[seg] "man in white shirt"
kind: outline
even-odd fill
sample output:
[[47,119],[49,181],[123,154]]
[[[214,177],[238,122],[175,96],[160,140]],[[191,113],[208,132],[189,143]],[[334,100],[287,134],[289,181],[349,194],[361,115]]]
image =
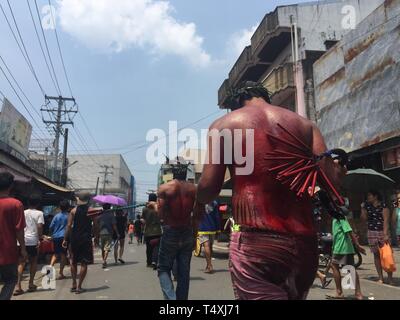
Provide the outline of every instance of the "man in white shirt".
[[[40,206],[41,202],[41,198],[36,195],[32,195],[29,200],[29,209],[25,210],[25,218],[26,222],[25,233],[25,240],[26,250],[28,254],[28,260],[30,264],[30,276],[29,283],[28,292],[32,292],[36,291],[37,287],[34,283],[34,280],[37,269],[38,250],[41,238],[42,240],[44,221],[44,216],[43,212],[38,210]],[[24,291],[21,286],[21,282],[24,269],[27,261],[25,260],[21,260],[18,267],[18,281],[14,295],[20,295],[24,293]]]

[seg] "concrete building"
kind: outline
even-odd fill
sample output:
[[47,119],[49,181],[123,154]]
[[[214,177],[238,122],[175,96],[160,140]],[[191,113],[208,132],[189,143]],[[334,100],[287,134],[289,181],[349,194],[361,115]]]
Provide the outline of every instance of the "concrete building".
[[301,70],[304,86],[304,100],[308,118],[315,121],[315,108],[313,86],[314,79],[313,70],[313,63],[336,42],[342,39],[349,29],[360,22],[381,4],[384,0],[370,0],[366,1],[354,0],[327,0],[277,7],[274,12],[267,13],[251,38],[251,45],[244,49],[229,74],[229,78],[224,81],[218,92],[218,105],[223,108],[230,89],[247,80],[261,82],[270,91],[273,104],[285,107],[293,111],[296,109],[296,90],[293,69],[292,39],[296,28],[293,24],[297,24],[298,48]]
[[97,194],[113,194],[124,198],[131,203],[135,197],[134,193],[136,189],[134,185],[132,185],[132,174],[123,157],[119,154],[102,155],[96,154],[90,154],[86,155],[68,155],[69,163],[77,162],[68,169],[68,184],[78,191],[86,191],[95,194],[97,189]]
[[[389,176],[400,185],[400,92],[399,88],[400,78],[400,0],[385,1],[352,31],[346,34],[341,41],[333,47],[314,64],[315,94],[317,117],[317,123],[325,138],[328,148],[341,148],[350,153],[350,160],[349,169],[363,168],[370,168]],[[365,224],[358,220],[360,213],[360,204],[364,199],[364,195],[356,190],[352,190],[348,195],[358,231],[365,237]],[[386,190],[384,201],[390,206],[394,196],[393,190]]]

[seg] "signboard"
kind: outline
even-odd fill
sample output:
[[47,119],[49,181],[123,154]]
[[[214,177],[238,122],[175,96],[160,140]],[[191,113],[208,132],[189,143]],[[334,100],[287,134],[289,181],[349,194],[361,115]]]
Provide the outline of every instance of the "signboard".
[[400,145],[399,147],[393,148],[382,152],[381,154],[382,160],[383,170],[389,170],[393,169],[400,168]]
[[29,145],[32,132],[32,126],[20,112],[4,97],[2,108],[0,115],[0,140],[3,144],[7,145],[10,149],[10,153],[15,156],[22,160],[26,160],[28,156]]

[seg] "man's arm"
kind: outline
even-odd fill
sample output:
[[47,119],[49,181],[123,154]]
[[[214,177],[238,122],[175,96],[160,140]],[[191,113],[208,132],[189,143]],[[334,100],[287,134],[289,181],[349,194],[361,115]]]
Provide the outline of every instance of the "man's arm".
[[100,229],[100,225],[99,221],[100,217],[95,217],[93,220],[93,224],[94,242],[97,247],[99,245]]
[[[217,138],[219,139],[219,148],[215,147],[214,148],[213,137],[209,132],[220,132],[222,129],[220,125],[218,120],[212,124],[209,129],[207,152],[207,162],[204,166],[200,181],[197,187],[196,203],[203,205],[210,203],[217,198],[222,188],[227,167],[224,161],[224,139],[221,135]],[[233,153],[233,150],[229,151]],[[215,145],[218,145],[216,142]]]
[[76,208],[73,208],[69,214],[68,218],[68,222],[66,230],[64,235],[64,239],[62,245],[65,249],[66,247],[67,249],[68,241],[72,228],[74,217],[76,210]]
[[353,243],[359,252],[363,253],[362,254],[366,255],[366,250],[362,247],[361,246],[358,240],[358,238],[354,233],[353,231],[350,232],[350,236],[351,238]]
[[20,205],[17,205],[16,210],[14,217],[15,219],[16,239],[18,242],[20,246],[21,251],[20,253],[23,260],[25,261],[28,257],[25,244],[24,233],[24,229],[26,226],[25,218],[24,209],[22,204],[18,204]]
[[[322,169],[337,190],[339,188],[347,170],[338,163],[339,162],[327,157],[324,157],[319,164]],[[319,155],[327,151],[327,147],[325,143],[324,139],[318,127],[314,124],[312,125],[313,135],[313,152],[315,155]]]
[[390,227],[390,212],[388,208],[384,208],[383,210],[384,226],[384,236],[385,241],[390,241],[391,236]]
[[165,185],[161,185],[157,193],[158,212],[158,214],[161,220],[163,220],[168,210],[167,207],[167,198],[166,189]]
[[361,218],[365,223],[368,219],[368,214],[366,209],[362,206],[361,207]]

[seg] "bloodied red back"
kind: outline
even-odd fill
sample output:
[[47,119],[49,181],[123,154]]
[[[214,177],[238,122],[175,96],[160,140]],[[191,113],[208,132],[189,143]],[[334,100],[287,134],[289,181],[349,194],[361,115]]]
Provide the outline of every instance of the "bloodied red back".
[[163,216],[164,224],[173,227],[186,227],[191,226],[191,217],[194,205],[196,190],[196,186],[192,183],[185,182],[183,181],[174,180],[163,186],[165,200],[164,211]]
[[[262,229],[270,229],[282,232],[304,235],[315,234],[313,223],[311,201],[309,197],[300,199],[288,187],[281,184],[274,175],[270,173],[269,169],[281,163],[279,160],[275,161],[267,160],[267,153],[277,149],[289,152],[297,152],[294,148],[278,141],[272,141],[266,135],[271,134],[281,138],[290,138],[280,129],[279,124],[287,128],[306,145],[313,149],[313,128],[311,122],[286,109],[269,105],[256,100],[253,105],[248,105],[228,115],[221,125],[230,129],[254,129],[254,171],[249,175],[239,175],[236,169],[239,167],[235,161],[229,168],[231,172],[233,185],[233,209],[235,221],[240,225]],[[241,142],[243,153],[245,153],[247,140],[243,133]],[[234,149],[241,145],[236,141],[234,145]]]

